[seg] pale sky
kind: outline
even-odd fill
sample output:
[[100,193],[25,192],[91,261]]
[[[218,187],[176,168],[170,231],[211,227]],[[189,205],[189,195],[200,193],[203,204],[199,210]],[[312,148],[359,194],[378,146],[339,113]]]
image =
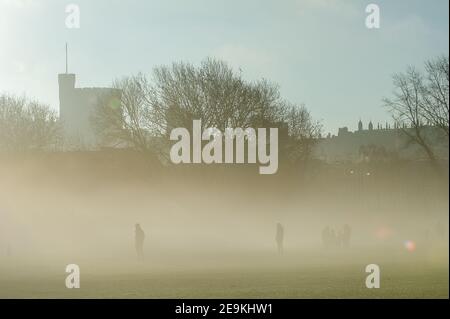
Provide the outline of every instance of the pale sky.
[[[116,0],[0,0],[0,93],[25,94],[58,109],[58,93],[57,74],[65,71],[64,52],[65,43],[69,42],[69,71],[77,74],[77,87],[109,86],[113,79],[139,72],[150,73],[153,67],[181,60],[197,64],[207,56],[221,58],[236,69],[241,68],[245,79],[254,80],[263,77],[280,84],[282,96],[294,103],[305,103],[316,119],[322,120],[326,132],[335,134],[338,127],[347,126],[353,131],[360,117],[366,124],[370,120],[383,123],[390,118],[381,105],[381,98],[392,91],[391,74],[403,70],[409,65],[421,66],[425,60],[443,54],[448,55],[449,0],[388,0],[383,1],[341,0],[137,0]],[[78,4],[81,11],[81,29],[67,29],[65,23],[65,6],[71,3]],[[365,25],[366,7],[370,3],[378,4],[381,11],[381,29],[367,29]]]

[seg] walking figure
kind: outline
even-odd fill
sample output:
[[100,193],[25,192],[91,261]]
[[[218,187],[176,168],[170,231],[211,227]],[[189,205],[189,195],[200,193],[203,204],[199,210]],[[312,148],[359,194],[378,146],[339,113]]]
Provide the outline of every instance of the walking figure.
[[281,223],[277,223],[276,230],[276,241],[279,255],[280,254],[284,253],[283,252],[284,231],[284,229]]
[[141,224],[136,224],[135,227],[135,246],[138,260],[141,261],[143,261],[144,257],[143,248],[144,244],[145,234],[140,225]]

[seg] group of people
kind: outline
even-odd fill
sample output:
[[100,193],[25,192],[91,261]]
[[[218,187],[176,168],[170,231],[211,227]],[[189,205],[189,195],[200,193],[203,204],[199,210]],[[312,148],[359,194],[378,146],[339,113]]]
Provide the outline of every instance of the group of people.
[[[339,247],[350,247],[351,231],[350,225],[346,224],[341,228],[336,231],[328,226],[324,229],[322,233],[322,237],[323,243],[326,248]],[[137,255],[139,261],[143,261],[144,257],[144,253],[143,246],[144,246],[145,234],[139,223],[137,224],[135,226],[135,247]],[[283,254],[284,234],[284,226],[280,223],[276,223],[276,229],[275,240],[277,245],[277,249],[279,254]]]
[[326,226],[322,232],[322,241],[325,248],[331,248],[342,247],[347,248],[350,246],[351,236],[351,227],[346,223],[343,227],[336,230],[327,226]]
[[[351,236],[351,228],[348,224],[344,224],[342,228],[336,230],[327,226],[324,229],[322,233],[322,238],[323,244],[325,248],[342,247],[347,248],[350,246]],[[284,226],[280,223],[276,223],[276,233],[275,240],[277,244],[278,251],[279,255],[283,253],[284,231]]]

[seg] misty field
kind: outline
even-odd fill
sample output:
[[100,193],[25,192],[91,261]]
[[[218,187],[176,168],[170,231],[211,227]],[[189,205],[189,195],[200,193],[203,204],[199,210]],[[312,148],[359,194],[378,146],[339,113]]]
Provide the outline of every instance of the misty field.
[[[271,255],[214,256],[214,262],[208,263],[208,257],[203,255],[192,256],[197,259],[190,263],[184,260],[185,268],[176,264],[179,257],[165,255],[164,264],[147,260],[144,264],[134,263],[117,265],[111,260],[109,264],[105,260],[94,265],[90,262],[80,263],[81,275],[81,289],[69,289],[65,288],[65,276],[64,269],[67,262],[55,261],[52,267],[46,266],[27,266],[23,263],[8,266],[8,261],[2,263],[0,281],[0,298],[7,298],[448,298],[449,285],[448,264],[444,259],[425,262],[422,254],[410,255],[400,252],[389,252],[387,256],[380,251],[375,254],[328,253],[320,254],[310,252],[303,254],[304,262],[297,256],[283,256],[283,259]],[[365,288],[365,266],[375,260],[384,260],[378,263],[381,269],[381,286],[378,290]],[[199,258],[205,258],[204,266],[200,266]]]
[[[248,170],[188,171],[148,171],[146,163],[127,153],[82,153],[40,156],[35,159],[9,160],[0,169],[0,298],[448,298],[449,281],[448,274],[448,186],[417,163],[368,167],[322,166],[310,167],[308,175],[286,173],[272,178],[262,178]],[[323,230],[329,229],[339,235],[347,223],[351,228],[350,246],[326,247]],[[66,289],[66,267],[69,263],[80,266],[81,289]],[[381,287],[377,289],[366,289],[366,267],[370,264],[380,265]],[[135,223],[141,224],[145,233],[144,262],[138,262],[135,247]],[[284,254],[277,253],[276,232],[277,222],[284,226]],[[370,171],[369,175],[356,173]]]

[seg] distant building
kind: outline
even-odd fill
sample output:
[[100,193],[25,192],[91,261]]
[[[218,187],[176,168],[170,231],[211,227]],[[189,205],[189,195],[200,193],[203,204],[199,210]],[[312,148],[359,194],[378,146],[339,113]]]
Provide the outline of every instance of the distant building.
[[[314,157],[330,163],[337,162],[356,162],[397,158],[418,160],[426,158],[426,155],[419,145],[412,143],[403,130],[413,130],[395,123],[392,129],[390,124],[386,123],[384,127],[379,124],[375,130],[373,124],[369,121],[368,129],[364,129],[361,119],[358,123],[358,130],[353,132],[349,131],[347,127],[339,128],[337,136],[328,134],[327,138],[320,138],[315,148],[314,153]],[[442,136],[441,132],[438,128],[430,126],[424,126],[424,135],[430,142],[436,154],[439,158],[448,159],[448,144]]]
[[75,88],[76,78],[75,74],[65,73],[58,75],[60,108],[59,106],[60,119],[63,127],[64,143],[64,148],[67,149],[81,147],[87,149],[96,149],[99,145],[100,141],[94,129],[92,115],[94,114],[99,98],[107,97],[113,99],[120,98],[121,91],[116,89],[108,88]]

